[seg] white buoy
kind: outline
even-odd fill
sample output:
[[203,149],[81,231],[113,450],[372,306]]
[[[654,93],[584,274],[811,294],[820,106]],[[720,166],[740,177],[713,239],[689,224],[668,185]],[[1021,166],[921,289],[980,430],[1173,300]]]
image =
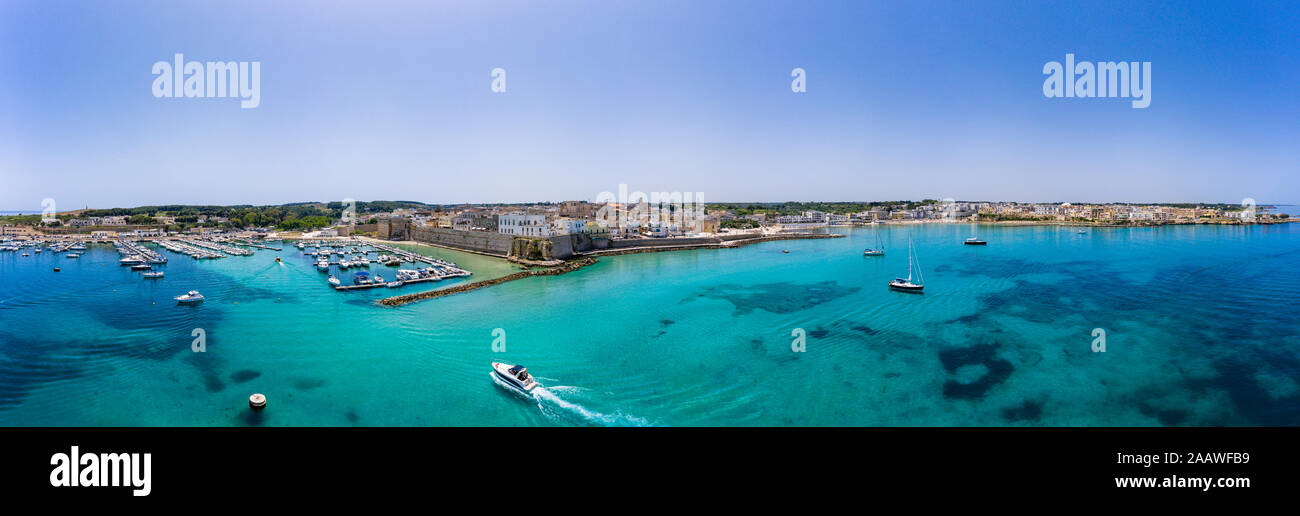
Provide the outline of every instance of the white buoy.
[[258,393],[253,393],[249,398],[249,405],[252,409],[256,410],[260,410],[265,408],[267,401],[266,396],[262,394]]

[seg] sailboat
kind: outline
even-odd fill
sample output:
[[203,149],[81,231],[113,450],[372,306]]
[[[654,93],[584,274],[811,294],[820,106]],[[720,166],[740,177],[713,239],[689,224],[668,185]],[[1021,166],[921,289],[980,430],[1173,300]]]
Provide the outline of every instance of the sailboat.
[[[896,291],[914,293],[922,293],[924,286],[923,276],[920,269],[919,262],[916,258],[913,246],[909,235],[909,269],[907,278],[896,278],[889,282],[889,288]],[[915,273],[916,280],[912,279]]]
[[863,256],[884,256],[885,252],[885,248],[880,240],[879,229],[875,230],[876,242],[876,247],[872,248],[868,248],[863,251]]
[[964,245],[987,245],[987,241],[982,240],[978,239],[975,235],[976,225],[972,223],[972,236],[964,240]]

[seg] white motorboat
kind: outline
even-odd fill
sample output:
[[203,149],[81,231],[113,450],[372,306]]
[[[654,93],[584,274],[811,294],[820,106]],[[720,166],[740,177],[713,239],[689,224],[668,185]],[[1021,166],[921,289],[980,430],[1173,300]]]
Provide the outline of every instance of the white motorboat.
[[173,298],[180,304],[195,304],[203,302],[206,299],[197,291],[190,291],[186,294]]
[[341,281],[335,276],[331,275],[328,280],[328,283],[333,286],[337,287],[341,285]]
[[164,277],[164,271],[151,271],[143,273],[143,277],[147,279],[156,279]]
[[520,365],[515,365],[492,362],[493,372],[500,381],[514,389],[526,394],[530,392],[539,385],[527,371],[527,369]]

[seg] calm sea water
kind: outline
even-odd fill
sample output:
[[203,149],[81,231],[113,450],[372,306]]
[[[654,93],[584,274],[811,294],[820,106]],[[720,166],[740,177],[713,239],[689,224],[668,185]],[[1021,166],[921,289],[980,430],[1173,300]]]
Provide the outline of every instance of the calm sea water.
[[[0,253],[0,421],[2,425],[1113,425],[1300,425],[1300,226],[1193,226],[1078,230],[1054,227],[979,227],[988,247],[962,246],[971,226],[931,225],[842,230],[849,238],[766,243],[743,248],[619,256],[568,275],[532,278],[395,308],[374,305],[389,289],[342,293],[327,288],[324,276],[292,248],[204,262],[169,253],[166,279],[149,282],[121,266],[112,247],[98,246],[76,261],[60,255]],[[490,361],[526,364],[547,389],[525,399],[495,384],[488,372]],[[908,233],[915,242],[927,286],[924,296],[888,292],[887,279],[906,274]],[[496,259],[421,247],[476,272],[473,280],[507,274],[514,269]],[[171,298],[194,288],[209,298],[195,307],[177,306]],[[266,393],[270,408],[257,414],[246,407],[252,392]],[[861,256],[879,237],[890,250],[883,258]],[[207,352],[191,352],[194,328],[205,330]],[[806,336],[806,352],[790,351],[796,328]],[[1105,332],[1106,352],[1092,352],[1097,327]],[[493,343],[503,331],[506,351],[493,353]]]

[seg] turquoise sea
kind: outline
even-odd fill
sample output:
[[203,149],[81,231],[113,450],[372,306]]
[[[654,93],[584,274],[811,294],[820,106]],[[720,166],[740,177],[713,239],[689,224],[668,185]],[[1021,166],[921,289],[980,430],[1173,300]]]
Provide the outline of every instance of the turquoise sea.
[[[1300,225],[1268,226],[1175,226],[1152,228],[1099,228],[979,226],[988,247],[962,246],[971,225],[891,226],[836,230],[848,238],[772,242],[735,249],[686,251],[607,257],[580,271],[555,277],[536,277],[393,308],[373,304],[392,289],[337,293],[295,248],[201,262],[169,252],[165,280],[148,281],[120,265],[111,246],[95,246],[77,261],[48,252],[27,257],[0,252],[0,426],[496,425],[926,425],[957,426],[1300,425]],[[492,361],[524,364],[547,388],[527,399],[495,384],[488,371]],[[912,235],[927,286],[924,295],[889,292],[886,281],[907,271],[907,235]],[[474,271],[473,281],[514,271],[505,261],[414,245]],[[194,288],[208,296],[202,306],[177,306],[171,298]],[[246,404],[254,391],[267,394],[269,409],[254,414]],[[861,256],[879,237],[889,249],[885,257]],[[196,327],[206,336],[206,353],[190,351]],[[806,351],[792,352],[793,333],[805,335]],[[1105,333],[1105,352],[1093,352],[1098,327]],[[505,352],[492,351],[503,332]]]

